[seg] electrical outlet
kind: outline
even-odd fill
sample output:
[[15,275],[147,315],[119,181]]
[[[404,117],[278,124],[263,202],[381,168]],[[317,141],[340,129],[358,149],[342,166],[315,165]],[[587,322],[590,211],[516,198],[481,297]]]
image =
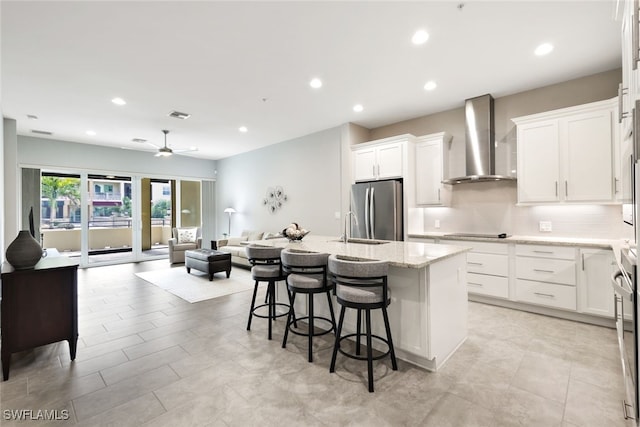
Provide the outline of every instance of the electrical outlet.
[[552,222],[550,221],[540,221],[539,224],[539,231],[544,232],[551,232],[552,230]]
[[340,220],[341,216],[340,212],[339,211],[335,211],[334,214],[334,218],[338,220]]
[[436,219],[435,222],[434,226],[435,226],[436,229],[439,229],[440,227],[440,220]]

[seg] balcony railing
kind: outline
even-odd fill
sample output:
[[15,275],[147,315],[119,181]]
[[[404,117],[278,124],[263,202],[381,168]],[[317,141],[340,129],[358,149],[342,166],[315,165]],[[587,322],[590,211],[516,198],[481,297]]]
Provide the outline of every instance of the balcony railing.
[[122,199],[122,194],[118,192],[94,192],[90,193],[90,199],[98,201],[121,201]]
[[[132,218],[126,217],[97,217],[89,220],[88,224],[89,228],[131,228],[132,224]],[[65,229],[77,229],[81,228],[81,223],[67,219],[41,219],[42,228]],[[151,226],[171,226],[171,218],[151,218]]]

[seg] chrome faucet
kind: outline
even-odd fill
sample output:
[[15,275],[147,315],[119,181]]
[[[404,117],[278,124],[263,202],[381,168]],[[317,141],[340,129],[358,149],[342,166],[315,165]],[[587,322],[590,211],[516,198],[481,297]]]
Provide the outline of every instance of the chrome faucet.
[[348,211],[345,215],[344,228],[344,232],[340,239],[341,241],[345,243],[349,241],[349,236],[348,236],[351,223],[349,221],[349,217],[351,216],[357,225],[358,223],[357,218],[353,212],[352,211]]

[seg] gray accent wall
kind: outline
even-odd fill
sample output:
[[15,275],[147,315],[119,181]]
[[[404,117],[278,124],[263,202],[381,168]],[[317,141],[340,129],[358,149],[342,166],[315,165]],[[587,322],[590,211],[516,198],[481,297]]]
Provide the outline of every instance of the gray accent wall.
[[[451,207],[410,208],[409,233],[434,232],[505,233],[519,235],[554,237],[632,238],[632,228],[623,224],[621,206],[617,204],[605,205],[574,205],[562,204],[546,206],[517,206],[517,190],[515,182],[491,182],[456,185],[451,187],[452,194]],[[511,158],[500,149],[516,143],[516,130],[511,118],[613,98],[617,96],[618,85],[621,81],[621,70],[617,69],[495,99],[495,132],[498,145],[496,163],[499,167],[500,162],[515,165],[515,149]],[[407,133],[421,135],[444,131],[451,133],[453,138],[449,154],[449,177],[465,175],[465,138],[463,100],[460,108],[404,121],[373,129],[369,132],[372,140]],[[548,221],[553,223],[553,232],[539,232],[539,221]]]
[[3,119],[3,129],[4,181],[4,208],[2,218],[5,238],[3,249],[7,247],[10,243],[17,235],[20,228],[20,198],[18,197],[20,188],[19,171],[17,163],[17,151],[18,147],[16,133],[17,124],[15,120],[11,119]]
[[[334,217],[335,212],[341,212],[341,127],[336,127],[246,153],[223,159],[218,161],[216,188],[218,229],[220,233],[228,231],[228,215],[223,213],[225,208],[232,207],[238,212],[231,217],[231,236],[239,236],[243,230],[280,231],[293,221],[317,235],[340,235],[340,221]],[[282,186],[287,199],[280,208],[271,214],[263,203],[268,187]]]
[[[609,71],[523,92],[501,97],[495,96],[495,136],[498,143],[496,163],[504,168],[506,163],[513,163],[507,143],[512,147],[516,143],[515,126],[511,118],[613,98],[617,96],[618,85],[622,80],[621,69]],[[449,178],[465,175],[465,135],[464,100],[460,99],[460,108],[458,108],[370,129],[370,141],[408,133],[417,136],[445,131],[452,135],[452,139],[449,163]],[[469,94],[469,98],[484,94]]]

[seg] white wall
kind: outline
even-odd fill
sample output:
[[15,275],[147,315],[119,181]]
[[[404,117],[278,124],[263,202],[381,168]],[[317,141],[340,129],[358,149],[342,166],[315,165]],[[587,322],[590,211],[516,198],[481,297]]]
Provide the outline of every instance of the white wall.
[[41,168],[64,168],[88,170],[97,173],[104,172],[118,172],[141,175],[146,174],[153,177],[215,179],[216,161],[199,159],[186,156],[176,155],[164,158],[155,157],[151,152],[128,150],[42,138],[37,138],[26,136],[18,136],[18,161],[20,165],[26,165],[37,166]]
[[[219,233],[226,232],[228,227],[228,216],[223,212],[226,207],[233,207],[238,212],[232,216],[231,235],[238,235],[244,230],[280,231],[292,221],[318,235],[340,235],[340,220],[334,218],[334,214],[341,211],[341,128],[337,127],[218,161],[217,180],[216,184],[217,210],[216,215]],[[262,204],[268,188],[280,185],[289,199],[273,214]]]

